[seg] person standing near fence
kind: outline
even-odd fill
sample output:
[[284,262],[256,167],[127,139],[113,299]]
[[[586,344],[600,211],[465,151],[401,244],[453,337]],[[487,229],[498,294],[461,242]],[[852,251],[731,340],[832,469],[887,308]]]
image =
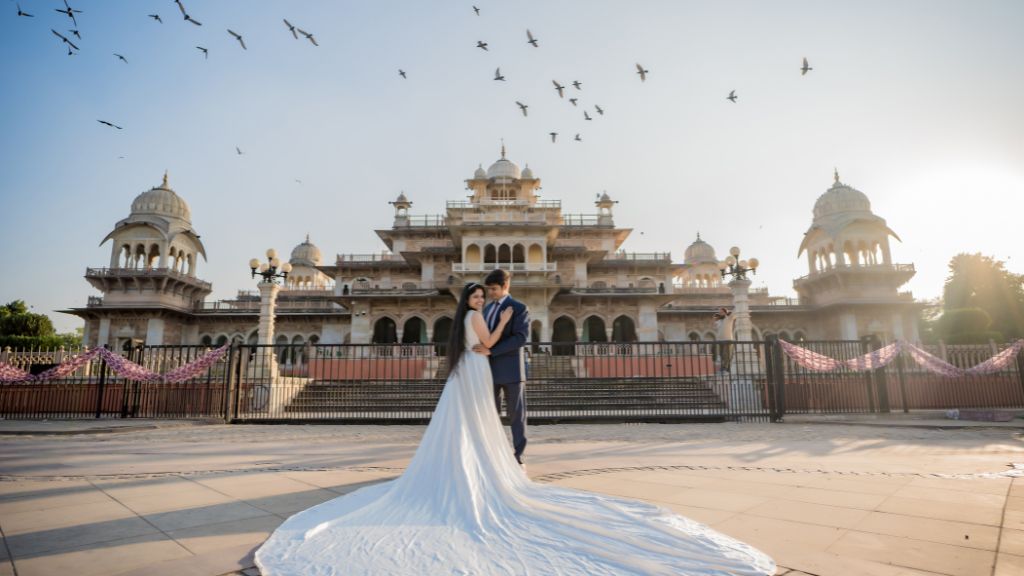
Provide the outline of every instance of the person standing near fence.
[[722,371],[729,372],[732,358],[734,333],[733,326],[735,320],[731,315],[731,311],[722,306],[713,316],[715,323],[716,340],[718,341],[720,368]]

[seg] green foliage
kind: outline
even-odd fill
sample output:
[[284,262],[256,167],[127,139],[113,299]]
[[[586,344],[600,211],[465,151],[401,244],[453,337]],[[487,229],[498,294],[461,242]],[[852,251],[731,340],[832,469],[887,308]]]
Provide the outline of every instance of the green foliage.
[[[948,342],[986,342],[991,338],[997,341],[1012,340],[1024,337],[1024,275],[1015,274],[1006,270],[1003,262],[978,253],[972,254],[961,253],[952,258],[949,265],[950,274],[944,287],[942,316],[932,322],[931,327],[936,335]],[[988,323],[982,321],[987,316]]]
[[10,315],[27,313],[29,309],[26,303],[22,300],[15,300],[0,307],[0,318]]
[[50,319],[44,314],[24,313],[8,314],[0,318],[0,335],[11,336],[20,336],[41,337],[52,336],[55,334],[55,330]]
[[69,349],[81,346],[82,340],[79,335],[71,333],[65,333],[47,336],[22,336],[0,335],[0,349],[9,347],[15,350],[30,349],[55,349],[62,346]]
[[9,347],[18,349],[29,348],[56,348],[63,346],[67,348],[78,346],[82,343],[82,335],[80,331],[73,333],[57,334],[49,317],[43,314],[31,313],[27,304],[22,300],[15,300],[0,307],[0,347]]

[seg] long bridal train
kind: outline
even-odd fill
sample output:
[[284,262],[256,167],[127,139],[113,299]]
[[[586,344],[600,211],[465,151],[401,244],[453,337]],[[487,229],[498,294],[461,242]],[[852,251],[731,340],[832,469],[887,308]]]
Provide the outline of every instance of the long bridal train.
[[[264,576],[304,575],[321,576],[400,574],[418,575],[621,575],[625,574],[752,575],[775,574],[775,563],[760,551],[696,522],[647,503],[532,483],[516,463],[494,406],[490,368],[486,358],[468,351],[449,378],[424,437],[404,475],[392,481],[369,486],[296,514],[283,523],[256,553],[256,561]],[[473,311],[466,316],[467,350],[479,341],[469,324]]]

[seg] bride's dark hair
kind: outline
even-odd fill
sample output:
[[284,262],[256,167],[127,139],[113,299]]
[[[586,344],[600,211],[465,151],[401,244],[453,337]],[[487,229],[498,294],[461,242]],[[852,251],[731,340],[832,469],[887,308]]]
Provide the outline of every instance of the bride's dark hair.
[[465,317],[469,309],[469,299],[476,290],[484,292],[484,287],[476,282],[466,284],[461,294],[457,306],[450,336],[447,348],[447,358],[449,370],[449,374],[453,373],[460,358],[465,350]]

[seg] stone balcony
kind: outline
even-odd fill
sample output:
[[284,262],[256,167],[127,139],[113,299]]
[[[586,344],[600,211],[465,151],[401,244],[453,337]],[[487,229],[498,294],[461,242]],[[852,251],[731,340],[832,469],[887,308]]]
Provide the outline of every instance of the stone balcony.
[[551,262],[539,262],[537,263],[453,263],[452,267],[452,271],[458,273],[472,273],[489,272],[495,269],[500,268],[513,272],[557,272],[557,263]]

